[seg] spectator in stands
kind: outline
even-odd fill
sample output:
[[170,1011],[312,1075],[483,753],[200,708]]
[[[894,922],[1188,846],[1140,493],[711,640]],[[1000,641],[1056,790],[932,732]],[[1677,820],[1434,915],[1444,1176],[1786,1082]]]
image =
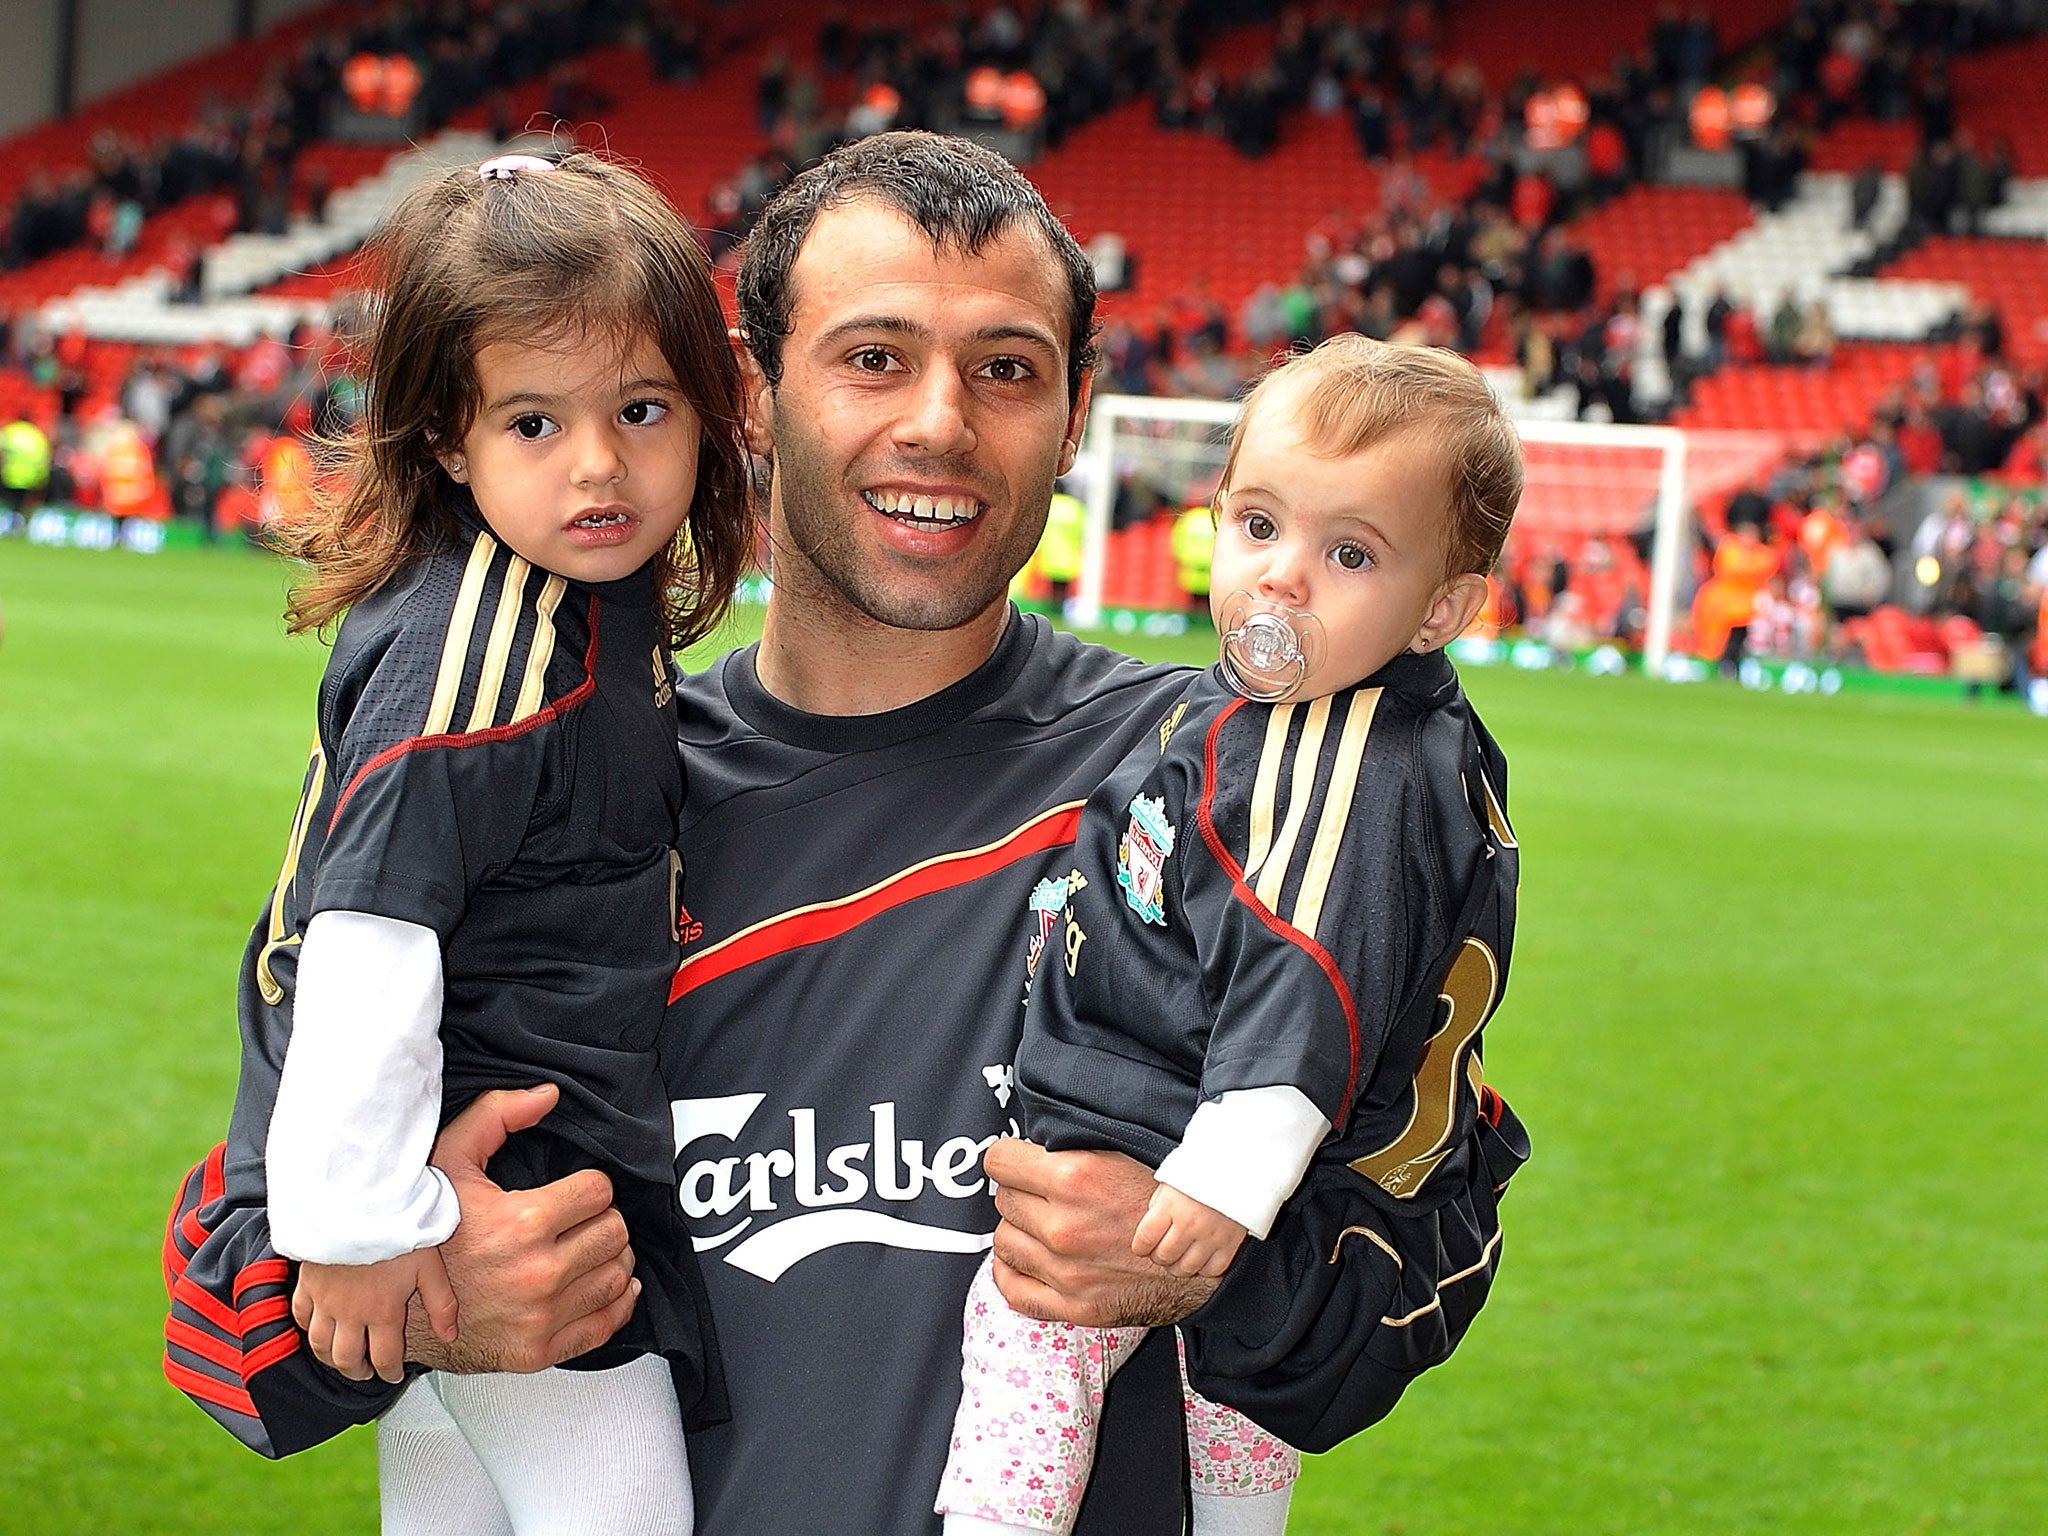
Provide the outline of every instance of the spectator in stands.
[[1792,343],[1793,358],[1802,365],[1824,368],[1831,362],[1835,345],[1835,331],[1825,298],[1817,297],[1808,301],[1800,311],[1798,328]]
[[1861,520],[1852,516],[1845,521],[1842,540],[1834,549],[1821,573],[1822,588],[1830,611],[1837,621],[1865,617],[1890,596],[1892,585],[1892,566]]
[[1781,290],[1778,304],[1772,313],[1765,339],[1765,355],[1772,364],[1783,365],[1796,361],[1798,344],[1804,321],[1795,293],[1789,286]]
[[1882,167],[1876,159],[1866,161],[1856,174],[1852,184],[1850,228],[1860,231],[1867,227],[1880,199],[1882,191]]
[[38,424],[24,416],[10,421],[0,429],[0,502],[4,504],[11,519],[21,520],[34,513],[42,504],[50,482],[52,463],[51,441]]

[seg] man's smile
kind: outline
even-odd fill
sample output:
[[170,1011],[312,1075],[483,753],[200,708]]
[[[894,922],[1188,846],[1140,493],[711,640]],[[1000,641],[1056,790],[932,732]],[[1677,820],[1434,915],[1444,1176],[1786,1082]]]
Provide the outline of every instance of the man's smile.
[[969,495],[953,493],[936,493],[876,488],[861,491],[862,497],[873,510],[916,527],[932,529],[952,527],[972,521],[987,510],[987,504]]

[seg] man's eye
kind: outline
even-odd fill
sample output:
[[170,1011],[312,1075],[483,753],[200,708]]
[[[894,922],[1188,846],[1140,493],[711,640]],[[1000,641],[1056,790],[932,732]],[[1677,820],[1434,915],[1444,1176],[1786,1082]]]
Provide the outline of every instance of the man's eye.
[[853,354],[852,361],[857,370],[878,373],[887,371],[894,365],[894,359],[886,349],[878,347],[867,347],[859,350]]
[[1353,570],[1369,568],[1376,563],[1370,551],[1363,546],[1355,543],[1346,543],[1337,546],[1333,552],[1333,557],[1339,565],[1346,569]]
[[665,403],[654,400],[637,400],[627,404],[620,412],[620,421],[631,426],[653,425],[665,419],[671,408]]
[[1258,512],[1252,512],[1245,515],[1243,525],[1246,536],[1255,541],[1266,541],[1276,536],[1277,530],[1271,519],[1265,514]]
[[994,381],[1001,383],[1022,382],[1032,377],[1032,369],[1023,359],[1011,357],[1003,357],[990,360],[984,367],[984,373]]
[[537,441],[550,435],[556,430],[553,422],[545,416],[538,413],[526,413],[514,418],[510,424],[512,432],[525,441]]

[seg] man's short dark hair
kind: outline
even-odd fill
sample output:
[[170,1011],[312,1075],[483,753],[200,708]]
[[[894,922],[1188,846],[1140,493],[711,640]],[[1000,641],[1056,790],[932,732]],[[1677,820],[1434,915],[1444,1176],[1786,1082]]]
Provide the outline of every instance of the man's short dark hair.
[[738,314],[747,345],[772,387],[781,381],[783,340],[791,332],[791,270],[820,212],[864,199],[898,210],[925,231],[937,246],[973,255],[1019,221],[1040,231],[1066,277],[1069,291],[1068,400],[1074,401],[1094,360],[1096,288],[1092,266],[1067,228],[1052,214],[1033,184],[1002,156],[968,140],[920,131],[903,131],[872,135],[837,150],[795,178],[764,210],[749,239],[737,287]]

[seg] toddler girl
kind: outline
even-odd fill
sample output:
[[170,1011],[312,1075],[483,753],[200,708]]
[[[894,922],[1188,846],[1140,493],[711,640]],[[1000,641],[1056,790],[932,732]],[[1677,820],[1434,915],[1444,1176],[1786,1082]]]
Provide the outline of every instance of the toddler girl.
[[403,1381],[407,1303],[415,1294],[444,1338],[461,1327],[438,1251],[460,1215],[450,1182],[426,1161],[438,1128],[483,1090],[555,1083],[560,1101],[539,1127],[515,1134],[488,1169],[500,1186],[528,1189],[589,1167],[608,1175],[638,1258],[634,1316],[604,1348],[536,1375],[420,1375],[381,1416],[378,1441],[385,1532],[689,1532],[693,1519],[682,1429],[724,1416],[722,1376],[674,1186],[671,1117],[653,1046],[676,961],[681,865],[673,845],[684,783],[672,711],[673,649],[706,634],[724,613],[752,545],[737,370],[705,259],[684,223],[642,178],[592,155],[507,155],[416,189],[377,237],[378,301],[367,349],[367,415],[313,512],[279,533],[310,570],[287,615],[294,631],[340,623],[319,695],[317,739],[279,882],[244,962],[242,1122],[275,1086],[264,1157],[272,1247],[297,1266],[290,1307],[316,1356],[353,1380]]

